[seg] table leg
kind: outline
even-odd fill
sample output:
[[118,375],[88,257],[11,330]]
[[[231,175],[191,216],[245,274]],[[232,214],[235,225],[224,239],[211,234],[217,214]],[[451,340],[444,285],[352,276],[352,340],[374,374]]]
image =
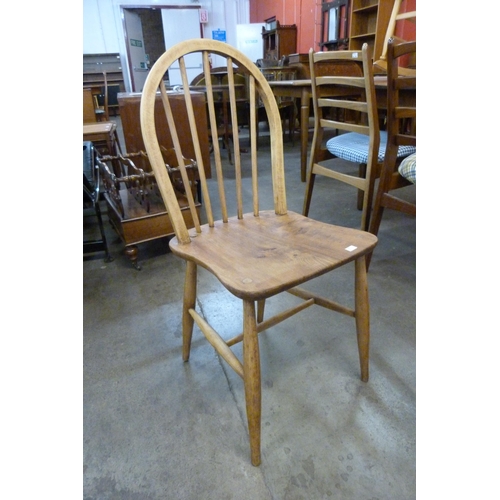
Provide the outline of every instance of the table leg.
[[309,92],[304,88],[301,93],[301,181],[306,182],[307,158],[308,136],[309,125],[309,121],[310,99]]

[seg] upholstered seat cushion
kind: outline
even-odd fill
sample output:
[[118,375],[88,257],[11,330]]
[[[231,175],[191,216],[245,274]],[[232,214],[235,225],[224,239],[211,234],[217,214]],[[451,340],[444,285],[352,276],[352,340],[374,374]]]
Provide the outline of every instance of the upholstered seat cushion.
[[[327,140],[326,147],[330,153],[339,158],[358,163],[367,163],[368,157],[369,136],[351,132],[350,133],[342,134]],[[380,135],[380,143],[378,155],[378,161],[381,162],[384,160],[387,138],[387,132],[381,130]],[[412,146],[400,146],[398,150],[398,158],[403,158],[416,152],[416,147]]]
[[401,163],[398,168],[400,175],[410,181],[411,183],[416,184],[416,152],[404,159]]

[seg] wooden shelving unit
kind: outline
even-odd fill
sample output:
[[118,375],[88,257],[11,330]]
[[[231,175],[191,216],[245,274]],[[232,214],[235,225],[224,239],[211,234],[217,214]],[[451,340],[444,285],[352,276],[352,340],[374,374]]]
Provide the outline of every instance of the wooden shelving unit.
[[351,6],[349,44],[349,50],[357,50],[361,49],[364,43],[368,43],[372,48],[374,61],[378,60],[383,50],[383,44],[395,0],[351,0]]
[[118,111],[118,105],[117,96],[119,92],[124,92],[125,90],[121,60],[119,53],[109,53],[107,54],[83,54],[83,88],[91,88],[91,93],[98,98],[99,105],[103,106],[103,93],[104,79],[103,72],[106,72],[107,83],[108,87],[108,108],[112,109],[115,113]]
[[120,56],[118,53],[111,53],[107,54],[83,54],[83,87],[95,87],[103,85],[103,72],[106,72],[108,84],[120,84],[122,93],[125,91],[122,67]]

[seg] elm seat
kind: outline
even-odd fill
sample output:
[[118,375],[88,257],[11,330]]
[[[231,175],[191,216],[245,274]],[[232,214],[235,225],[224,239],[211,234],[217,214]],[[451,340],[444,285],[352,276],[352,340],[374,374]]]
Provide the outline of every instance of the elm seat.
[[[339,158],[349,161],[362,164],[366,164],[368,160],[369,146],[369,136],[351,132],[351,133],[342,134],[327,140],[326,147],[331,154]],[[383,163],[385,154],[387,142],[387,131],[380,131],[380,143],[378,153],[378,161]],[[413,154],[417,151],[415,146],[400,146],[396,158],[401,159]]]
[[[229,44],[209,39],[194,39],[182,42],[168,49],[157,61],[150,71],[141,97],[141,128],[147,153],[175,233],[169,244],[172,253],[186,262],[186,268],[183,304],[178,313],[182,318],[183,360],[189,361],[194,322],[221,357],[243,380],[252,465],[260,465],[261,429],[261,376],[259,334],[314,304],[354,318],[362,382],[368,381],[369,355],[369,305],[366,275],[366,256],[376,246],[377,238],[370,233],[320,222],[287,210],[282,125],[278,104],[269,84],[257,66],[246,56]],[[188,132],[194,143],[206,223],[201,224],[191,190],[185,190],[195,227],[188,230],[161,154],[155,124],[160,117],[154,113],[164,112],[173,141],[179,170],[186,186],[188,181],[178,130],[186,129],[185,122],[178,124],[171,108],[171,97],[162,80],[172,64],[178,65],[182,77],[188,120]],[[211,273],[229,293],[241,300],[241,326],[230,339],[224,339],[210,323],[212,319],[200,309],[197,297],[197,274],[199,265]],[[213,144],[213,155],[215,178],[207,182],[192,100],[185,59],[194,53],[200,54],[207,88],[207,107]],[[228,78],[228,109],[233,127],[234,149],[233,165],[222,168],[215,103],[211,86],[210,61],[215,55],[224,59]],[[312,279],[344,266],[354,274],[354,307],[341,305],[330,298],[321,297],[302,286]],[[248,77],[250,153],[242,158],[239,144],[238,107],[234,82],[236,73],[242,71]],[[261,102],[269,123],[270,147],[257,152],[257,102]],[[265,301],[282,292],[293,294],[293,305],[272,316],[264,318]],[[266,170],[272,172],[272,190],[259,190],[258,173]],[[244,345],[241,360],[231,348],[240,342]],[[163,107],[154,106],[159,89]],[[223,314],[227,309],[223,300],[217,315]]]

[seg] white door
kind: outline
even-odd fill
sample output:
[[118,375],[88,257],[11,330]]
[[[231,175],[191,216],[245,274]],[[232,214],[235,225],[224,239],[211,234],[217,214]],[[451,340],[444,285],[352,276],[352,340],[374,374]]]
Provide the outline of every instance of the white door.
[[[178,43],[185,40],[201,37],[201,28],[199,18],[199,9],[177,9],[161,8],[165,45],[166,50]],[[197,54],[192,54],[185,58],[189,82],[191,82],[196,76],[202,72],[202,62],[201,55]],[[175,85],[182,84],[178,63],[175,63],[169,70],[169,81],[170,85]]]
[[138,14],[127,9],[124,9],[124,19],[126,28],[128,48],[128,52],[130,60],[131,82],[133,92],[142,92],[145,82],[149,72],[145,50],[141,20]]

